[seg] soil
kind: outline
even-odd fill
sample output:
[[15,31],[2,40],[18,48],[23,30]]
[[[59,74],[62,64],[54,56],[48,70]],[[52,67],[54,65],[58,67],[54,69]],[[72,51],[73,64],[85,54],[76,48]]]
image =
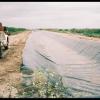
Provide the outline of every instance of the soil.
[[7,52],[6,56],[4,58],[0,59],[0,97],[6,97],[10,96],[9,94],[9,90],[8,92],[7,89],[8,86],[8,91],[11,87],[12,86],[16,88],[18,88],[18,87],[20,83],[20,77],[21,79],[20,75],[21,77],[20,68],[22,61],[22,55],[23,49],[25,45],[26,41],[28,37],[31,32],[32,31],[25,31],[23,32],[22,32],[16,35],[13,35],[9,36],[9,49],[5,52]]

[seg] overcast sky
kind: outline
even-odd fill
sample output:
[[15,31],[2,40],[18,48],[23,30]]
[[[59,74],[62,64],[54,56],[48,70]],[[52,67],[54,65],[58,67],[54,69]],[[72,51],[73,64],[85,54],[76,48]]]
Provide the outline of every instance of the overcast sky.
[[0,22],[4,23],[3,24],[3,25],[19,27],[32,28],[100,28],[100,2],[0,2]]

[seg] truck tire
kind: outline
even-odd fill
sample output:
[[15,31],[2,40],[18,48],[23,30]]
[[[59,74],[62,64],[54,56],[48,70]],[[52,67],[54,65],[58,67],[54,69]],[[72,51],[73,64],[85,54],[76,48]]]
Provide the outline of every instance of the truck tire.
[[2,57],[3,53],[1,45],[1,41],[0,43],[0,60]]
[[5,46],[5,50],[9,49],[8,48],[8,46]]
[[5,50],[7,50],[8,49],[9,39],[7,36],[7,46],[5,46]]

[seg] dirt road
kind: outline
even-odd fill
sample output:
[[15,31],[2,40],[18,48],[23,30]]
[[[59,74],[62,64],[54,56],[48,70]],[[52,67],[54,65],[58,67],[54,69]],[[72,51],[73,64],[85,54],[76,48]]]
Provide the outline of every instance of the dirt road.
[[45,67],[45,69],[47,68],[53,71],[57,71],[60,75],[61,74],[64,80],[65,85],[70,87],[72,88],[74,92],[82,92],[83,96],[90,95],[100,95],[100,54],[100,41],[99,39],[95,40],[91,40],[87,38],[80,38],[74,35],[69,35],[63,34],[65,35],[60,35],[60,33],[54,32],[45,31],[41,31],[37,30],[38,31],[33,31],[26,44],[23,55],[23,61],[25,65],[34,69],[34,68],[39,67]]
[[9,90],[11,87],[12,86],[17,88],[17,87],[20,82],[20,65],[22,62],[22,51],[24,47],[26,40],[28,37],[30,33],[30,31],[27,31],[20,33],[16,35],[10,36],[10,41],[9,39],[10,45],[6,55],[3,59],[0,59],[0,97],[8,97],[9,95]]

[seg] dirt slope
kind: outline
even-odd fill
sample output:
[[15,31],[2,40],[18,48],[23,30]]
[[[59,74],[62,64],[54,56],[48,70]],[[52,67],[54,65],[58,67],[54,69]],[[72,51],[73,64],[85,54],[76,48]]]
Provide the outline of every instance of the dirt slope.
[[20,82],[20,74],[21,76],[20,71],[20,65],[22,62],[22,51],[25,45],[25,43],[28,37],[31,32],[32,31],[26,31],[24,32],[23,32],[19,34],[11,36],[10,37],[10,41],[9,39],[10,44],[9,48],[7,52],[7,55],[2,59],[0,59],[0,97],[7,97],[9,96],[9,92],[7,92],[7,88],[8,89],[8,91],[10,86],[8,85],[11,85],[15,87],[17,87],[17,86]]

